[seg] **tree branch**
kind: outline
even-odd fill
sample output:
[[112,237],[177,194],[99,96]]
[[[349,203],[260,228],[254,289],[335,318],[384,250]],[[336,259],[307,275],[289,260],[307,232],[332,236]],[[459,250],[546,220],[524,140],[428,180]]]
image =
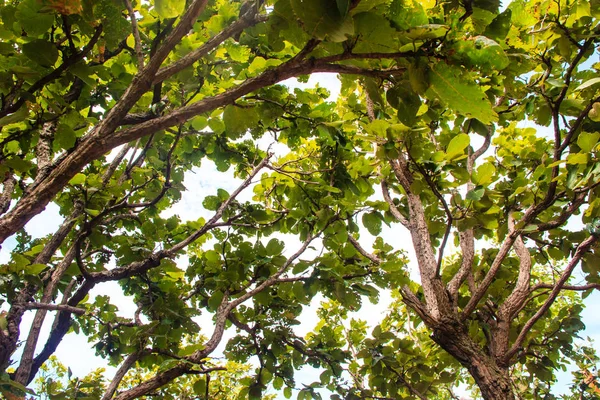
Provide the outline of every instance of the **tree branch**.
[[552,289],[546,300],[534,315],[526,322],[512,346],[504,358],[504,361],[507,365],[513,357],[520,349],[530,330],[535,324],[548,310],[554,302],[575,268],[583,256],[597,240],[597,236],[592,235],[579,244],[571,260]]
[[361,255],[368,259],[373,263],[377,265],[381,264],[381,259],[375,255],[370,253],[365,250],[355,238],[350,235],[348,235],[348,239],[349,241]]
[[409,221],[401,214],[391,198],[388,185],[384,178],[381,182],[382,193],[384,200],[388,203],[391,214],[404,226],[408,228],[409,226]]
[[[516,285],[512,292],[500,307],[498,311],[498,317],[503,320],[508,321],[512,320],[527,298],[530,292],[530,282],[532,263],[529,251],[525,245],[521,235],[519,235],[514,242],[514,248],[519,260],[519,272]],[[510,230],[515,230],[515,224],[513,216],[509,212],[508,219],[508,225]]]
[[136,351],[128,355],[118,369],[106,390],[102,400],[110,400],[113,396],[125,375],[138,359],[145,354],[145,351]]
[[134,38],[135,44],[135,52],[137,57],[138,65],[138,69],[143,69],[144,65],[144,57],[142,51],[142,45],[135,12],[130,1],[131,0],[123,0],[124,3],[128,11],[132,26],[132,33]]
[[[563,285],[562,290],[583,291],[597,289],[595,290],[600,290],[600,283],[591,283],[583,285]],[[551,284],[545,283],[540,283],[535,285],[531,289],[532,293],[540,289],[551,289],[555,287],[555,283]]]
[[84,309],[60,304],[58,305],[54,304],[50,304],[34,302],[24,304],[24,308],[31,310],[36,309],[55,311],[62,311],[78,315],[84,315],[87,311]]
[[9,209],[12,200],[12,196],[16,181],[13,175],[8,170],[5,174],[4,182],[2,182],[3,188],[0,194],[0,215],[5,213]]
[[240,33],[247,28],[267,20],[267,16],[260,16],[255,12],[246,14],[216,35],[207,40],[203,45],[182,57],[178,60],[158,70],[154,79],[153,84],[159,83],[188,67],[208,54],[227,39]]

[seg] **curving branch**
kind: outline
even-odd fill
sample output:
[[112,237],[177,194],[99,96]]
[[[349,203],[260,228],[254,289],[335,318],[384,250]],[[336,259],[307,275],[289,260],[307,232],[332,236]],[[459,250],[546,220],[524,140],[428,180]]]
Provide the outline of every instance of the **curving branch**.
[[[524,243],[522,236],[518,236],[514,244],[515,251],[519,260],[519,272],[516,284],[512,292],[500,307],[498,311],[498,317],[503,320],[509,321],[513,319],[526,301],[530,291],[530,283],[532,264],[531,257],[527,248]],[[514,219],[511,213],[508,214],[508,223],[509,229],[514,230]]]
[[409,222],[400,212],[390,196],[389,187],[384,178],[381,183],[382,194],[385,201],[388,203],[390,212],[402,225],[408,228],[409,226]]
[[132,33],[134,38],[135,44],[135,51],[138,63],[138,69],[143,69],[144,65],[144,56],[142,52],[142,44],[138,27],[137,20],[133,7],[130,0],[123,0],[124,3],[127,9],[132,26]]
[[526,337],[531,329],[535,324],[548,310],[552,305],[561,291],[562,291],[565,284],[570,277],[573,271],[580,261],[583,256],[599,238],[596,236],[592,235],[579,244],[573,256],[558,280],[554,285],[546,300],[539,309],[523,326],[511,348],[507,352],[503,360],[507,365],[521,348]]
[[154,78],[153,84],[159,83],[190,66],[207,55],[218,46],[226,40],[240,33],[247,28],[267,20],[267,16],[257,14],[252,6],[249,13],[245,14],[240,18],[219,33],[208,40],[200,47],[192,51],[176,61],[164,67],[159,69]]
[[[475,245],[474,232],[472,227],[458,233],[462,257],[461,266],[455,275],[447,285],[448,291],[456,306],[458,298],[458,290],[466,279],[471,293],[475,293],[475,286],[473,274],[473,266],[475,251]],[[474,151],[470,145],[468,149],[467,166],[467,172],[472,175],[476,159],[480,157],[488,150],[491,143],[492,131],[490,126],[487,133],[484,138],[484,142],[478,150]],[[467,192],[472,190],[476,187],[470,180],[467,184]],[[471,128],[471,121],[464,132],[468,134]]]
[[115,374],[108,387],[107,388],[102,400],[110,400],[114,395],[126,373],[130,370],[141,357],[146,354],[146,350],[141,350],[129,354],[121,364]]
[[377,265],[381,264],[382,260],[378,257],[377,256],[366,251],[354,237],[350,235],[348,235],[348,239],[349,241],[355,248],[359,253],[376,265]]

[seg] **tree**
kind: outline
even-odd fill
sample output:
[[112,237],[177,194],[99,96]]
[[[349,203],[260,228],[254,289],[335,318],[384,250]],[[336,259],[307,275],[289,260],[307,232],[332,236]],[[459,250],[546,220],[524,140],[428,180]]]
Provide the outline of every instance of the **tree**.
[[[243,363],[256,356],[257,369],[240,394],[259,399],[269,385],[291,397],[295,369],[307,364],[322,370],[321,380],[299,390],[299,398],[318,398],[321,386],[350,398],[443,397],[457,380],[472,380],[485,399],[513,399],[523,382],[552,382],[553,371],[569,359],[584,360],[572,348],[575,334],[582,329],[576,292],[598,289],[598,138],[598,63],[593,65],[598,37],[598,1],[515,1],[502,11],[497,1],[412,2],[399,0],[153,1],[20,0],[2,5],[2,72],[1,103],[3,192],[0,196],[0,243],[15,234],[10,263],[3,266],[2,293],[9,307],[0,332],[0,369],[8,373],[10,388],[27,386],[70,329],[88,336],[99,354],[119,368],[103,398],[133,399],[154,393],[179,378],[207,371],[225,330],[233,326],[239,334],[227,343],[227,358]],[[201,194],[206,217],[169,215],[167,210],[183,197],[185,175],[210,159],[221,173],[234,168],[238,188]],[[396,289],[400,302],[367,340],[364,325],[340,322],[347,312],[359,309],[364,296],[375,302],[381,289]],[[317,72],[339,73],[343,88],[337,103],[327,103],[324,89],[290,90],[279,82]],[[411,236],[421,281],[411,282],[401,243],[369,242],[364,230],[379,237],[384,224]],[[321,310],[326,322],[304,339],[293,332],[300,313],[319,294],[332,301],[334,311]],[[51,202],[57,205],[64,220],[54,234],[33,240],[23,228]],[[108,295],[87,299],[91,289],[108,281],[117,282],[138,308],[129,318],[119,317]],[[10,360],[18,345],[25,311],[37,310],[18,360]],[[57,312],[50,337],[36,356],[40,332],[48,311]],[[199,337],[196,316],[203,312],[214,316],[207,338]],[[287,149],[285,155],[260,147],[259,139],[270,135]],[[141,369],[143,380],[130,385],[122,381],[127,372]],[[585,283],[568,281],[580,263]],[[414,356],[424,350],[442,362]],[[252,189],[254,198],[245,202],[240,195]],[[360,380],[358,372],[368,374],[368,385]],[[522,126],[529,119],[539,128]],[[295,237],[295,246],[281,240]]]

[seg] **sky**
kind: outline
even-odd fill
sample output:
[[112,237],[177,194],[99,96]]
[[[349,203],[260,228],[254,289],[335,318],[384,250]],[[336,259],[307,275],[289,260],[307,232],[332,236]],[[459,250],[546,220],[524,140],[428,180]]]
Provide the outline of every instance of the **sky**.
[[[183,195],[181,201],[172,207],[167,214],[178,214],[183,220],[211,216],[212,212],[205,210],[199,200],[198,193],[208,194],[215,193],[219,187],[231,192],[236,188],[239,182],[234,178],[231,170],[224,173],[218,172],[212,162],[207,162],[199,169],[186,174],[184,184],[188,190]],[[98,357],[84,336],[70,333],[58,347],[56,355],[64,364],[69,366],[76,376],[82,376],[99,367],[107,368],[106,376],[110,379],[117,369],[106,365],[105,361]],[[45,211],[34,218],[25,228],[34,237],[41,237],[53,232],[61,220],[56,206],[50,204]],[[116,283],[105,283],[95,287],[90,294],[90,298],[100,294],[108,294],[114,304],[118,304],[120,316],[132,317],[136,309],[134,303],[125,297]],[[339,96],[340,84],[334,74],[313,74],[307,83],[300,83],[292,79],[285,82],[290,88],[308,88],[318,85],[329,90],[331,102]],[[587,307],[583,313],[583,321],[587,324],[583,336],[588,336],[595,339],[596,343],[600,343],[600,320],[594,315],[600,304],[600,294],[596,292],[585,300]],[[363,319],[372,327],[383,318],[391,301],[390,295],[384,292],[378,305],[365,301],[360,311],[354,313],[353,317]],[[320,299],[313,301],[313,306],[306,309],[301,318],[302,324],[298,327],[297,334],[304,334],[312,330],[317,322],[316,307]],[[382,237],[390,244],[411,242],[410,237],[404,229],[399,238],[397,227],[393,229],[384,226]],[[571,380],[570,371],[559,372],[559,381],[555,387],[557,395],[566,390]],[[304,369],[297,374],[297,381],[307,383],[318,380],[318,372]],[[419,280],[412,246],[405,246],[410,262],[411,278]],[[7,261],[10,249],[15,245],[14,238],[9,238],[0,252],[0,262]],[[50,311],[39,342],[40,347],[44,344],[53,316]],[[367,232],[361,232],[361,243],[368,249],[374,238]],[[286,253],[291,254],[298,247],[294,240],[283,238],[286,243]],[[206,314],[197,320],[200,326],[212,326],[211,315]],[[222,353],[228,337],[233,336],[234,331],[230,330],[217,350],[217,355]],[[250,200],[252,196],[252,188],[248,188],[240,196],[239,200]],[[23,327],[29,326],[34,312],[27,312]],[[265,138],[258,143],[264,150],[270,145],[271,139]],[[209,335],[213,332],[207,331],[204,335]],[[14,358],[19,358],[17,353]]]

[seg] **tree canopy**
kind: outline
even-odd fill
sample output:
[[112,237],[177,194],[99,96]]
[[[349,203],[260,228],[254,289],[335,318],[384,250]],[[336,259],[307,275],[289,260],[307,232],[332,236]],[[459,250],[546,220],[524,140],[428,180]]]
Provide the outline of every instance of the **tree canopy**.
[[[577,341],[584,297],[599,288],[600,182],[600,63],[598,59],[600,0],[517,0],[502,6],[498,0],[186,0],[5,0],[0,6],[0,175],[0,239],[11,260],[1,267],[0,391],[19,399],[33,389],[50,398],[251,398],[281,392],[286,398],[381,399],[452,399],[457,385],[464,384],[485,399],[549,399],[559,369],[577,365],[571,398],[593,398],[599,394],[594,346]],[[98,372],[82,379],[68,375],[52,356],[69,331],[85,335],[106,362],[119,368],[108,378]],[[202,167],[211,163],[238,179],[234,189],[188,194],[185,182],[203,180]],[[336,73],[342,85],[335,102],[324,88],[290,90],[287,79],[305,80],[314,72]],[[377,302],[382,292],[394,296],[388,315],[372,328],[354,314],[365,301]],[[31,238],[27,224],[52,203],[63,218],[53,235]],[[109,293],[90,297],[90,290],[115,281],[137,310],[130,316],[121,316]],[[207,211],[204,215],[174,214],[171,210],[186,194]],[[320,320],[309,335],[299,335],[294,327],[312,306]],[[297,381],[297,370],[311,366],[320,378],[313,382]],[[199,315],[212,316],[212,326],[199,326]],[[40,335],[44,323],[53,327],[44,343]],[[41,372],[53,369],[59,380],[48,381]],[[35,313],[31,327],[22,322],[26,312]],[[214,357],[222,344],[226,361]]]

